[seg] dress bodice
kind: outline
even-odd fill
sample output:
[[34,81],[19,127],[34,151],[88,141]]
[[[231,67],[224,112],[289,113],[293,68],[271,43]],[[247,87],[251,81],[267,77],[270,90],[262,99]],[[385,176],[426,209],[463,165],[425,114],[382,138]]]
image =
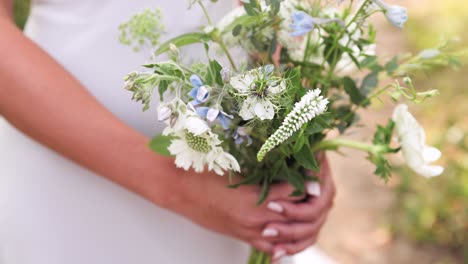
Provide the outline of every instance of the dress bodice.
[[[147,8],[158,8],[162,11],[163,21],[166,31],[160,40],[163,41],[182,33],[194,31],[206,24],[206,20],[201,9],[195,6],[188,10],[188,0],[79,0],[33,0],[30,17],[24,32],[51,55],[77,78],[81,81],[92,94],[111,111],[128,124],[149,136],[153,135],[161,128],[157,126],[154,106],[157,102],[158,95],[154,96],[153,110],[142,113],[142,106],[130,100],[131,94],[123,89],[123,78],[127,73],[139,69],[141,64],[147,62],[150,56],[149,52],[136,53],[130,48],[120,43],[118,39],[119,32],[118,28],[120,24],[126,21],[133,15]],[[208,9],[214,20],[219,18],[233,7],[233,0],[222,0],[215,4],[207,1]],[[204,54],[200,48],[200,52],[190,52],[190,57],[196,58],[198,54]]]

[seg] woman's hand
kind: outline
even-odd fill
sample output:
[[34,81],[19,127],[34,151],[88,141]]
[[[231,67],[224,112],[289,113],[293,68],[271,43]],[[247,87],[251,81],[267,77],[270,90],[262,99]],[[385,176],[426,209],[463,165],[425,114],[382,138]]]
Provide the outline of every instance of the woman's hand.
[[[282,215],[292,222],[287,223],[281,222],[274,222],[267,224],[263,232],[269,239],[268,241],[275,243],[273,250],[273,256],[275,261],[285,255],[291,255],[296,254],[302,251],[316,243],[320,231],[333,205],[333,201],[335,196],[335,188],[327,158],[323,158],[321,164],[321,171],[319,176],[320,180],[320,186],[316,183],[312,183],[308,185],[308,190],[309,194],[316,194],[308,197],[304,202],[294,203],[283,201],[276,201],[274,202],[283,208]],[[284,243],[285,240],[289,242]]]
[[[264,252],[273,253],[273,241],[266,240],[262,234],[266,225],[273,222],[284,224],[284,228],[288,230],[288,223],[292,220],[286,215],[282,214],[278,207],[271,206],[270,201],[280,201],[285,205],[290,206],[306,197],[289,197],[294,190],[288,183],[273,186],[266,201],[259,206],[256,205],[260,194],[260,186],[242,186],[236,189],[226,188],[230,183],[228,177],[221,177],[212,173],[197,174],[178,170],[172,176],[178,179],[173,189],[177,195],[172,195],[171,201],[165,203],[167,208],[181,214],[207,229],[239,239],[246,242]],[[277,239],[283,243],[287,243],[289,238]],[[297,214],[301,213],[289,207],[287,208]]]

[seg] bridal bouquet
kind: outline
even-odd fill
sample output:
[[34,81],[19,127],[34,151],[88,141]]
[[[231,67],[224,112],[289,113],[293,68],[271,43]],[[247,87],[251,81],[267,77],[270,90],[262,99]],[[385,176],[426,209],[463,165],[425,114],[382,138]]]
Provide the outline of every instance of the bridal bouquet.
[[[159,93],[158,119],[167,125],[162,134],[154,136],[149,146],[158,153],[175,157],[175,165],[185,170],[192,169],[198,173],[208,170],[221,175],[238,173],[244,177],[243,181],[231,187],[247,184],[262,185],[260,204],[268,195],[269,187],[278,182],[289,182],[296,190],[291,195],[304,195],[307,181],[318,181],[306,171],[319,172],[320,165],[315,154],[320,151],[337,150],[341,147],[355,148],[367,152],[369,161],[376,165],[375,174],[387,181],[391,175],[391,165],[386,156],[401,151],[409,167],[426,178],[442,174],[444,168],[430,164],[442,155],[437,149],[426,145],[424,130],[403,104],[397,106],[393,116],[384,124],[378,126],[371,142],[361,142],[327,137],[330,131],[344,133],[359,121],[357,110],[369,107],[374,100],[388,94],[395,102],[404,99],[418,103],[437,94],[435,90],[419,91],[412,85],[411,76],[414,72],[456,64],[459,54],[451,49],[448,43],[415,55],[404,55],[387,58],[378,57],[375,52],[376,29],[368,18],[375,14],[383,14],[394,27],[402,28],[407,19],[407,9],[378,0],[350,1],[244,0],[242,5],[217,22],[211,20],[202,0],[190,0],[190,7],[197,5],[206,14],[207,25],[198,31],[180,35],[161,44],[159,40],[164,31],[159,10],[147,10],[121,25],[120,41],[137,49],[153,47],[152,62],[143,66],[148,70],[127,74],[125,88],[133,93],[132,99],[143,104],[143,110],[148,110],[154,92]],[[207,59],[194,63],[187,63],[183,55],[184,45],[202,45]],[[249,263],[270,263],[270,257],[253,249]],[[232,52],[237,50],[246,56],[233,56]],[[166,60],[154,59],[164,53]]]

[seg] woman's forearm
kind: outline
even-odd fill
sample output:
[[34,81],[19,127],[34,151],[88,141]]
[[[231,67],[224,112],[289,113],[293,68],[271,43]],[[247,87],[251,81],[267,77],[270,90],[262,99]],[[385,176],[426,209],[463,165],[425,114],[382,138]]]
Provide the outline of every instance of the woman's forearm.
[[175,170],[171,160],[152,153],[147,146],[147,138],[122,122],[106,109],[69,73],[47,54],[21,33],[2,12],[0,7],[0,31],[2,35],[0,43],[0,114],[16,127],[37,141],[83,166],[132,190],[160,205],[165,206],[165,192],[169,191],[166,185],[171,181],[170,172]]
[[11,17],[13,16],[13,0],[0,0],[0,16],[5,15]]

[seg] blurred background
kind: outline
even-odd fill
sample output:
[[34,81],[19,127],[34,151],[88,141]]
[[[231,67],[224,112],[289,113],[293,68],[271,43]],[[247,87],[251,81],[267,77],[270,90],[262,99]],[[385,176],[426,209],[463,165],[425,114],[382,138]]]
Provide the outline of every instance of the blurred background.
[[[403,167],[395,169],[393,178],[386,184],[373,175],[373,168],[365,159],[362,153],[344,150],[343,155],[329,154],[335,176],[338,190],[335,207],[321,235],[319,246],[339,263],[386,264],[449,264],[468,263],[468,87],[468,67],[462,65],[457,71],[447,69],[415,76],[415,85],[422,90],[439,89],[441,96],[429,100],[422,105],[411,106],[412,110],[426,129],[429,144],[437,146],[445,154],[441,162],[446,168],[444,175],[433,179],[424,179]],[[404,30],[397,30],[381,19],[376,20],[379,30],[378,52],[390,59],[394,55],[409,52],[417,53],[423,49],[436,47],[442,41],[454,38],[460,47],[468,47],[468,5],[459,0],[392,0],[390,2],[408,7],[410,19]],[[390,118],[393,108],[391,104],[378,104],[370,111],[361,115],[367,126],[353,131],[348,137],[371,140],[373,124],[384,123]],[[29,12],[29,0],[15,0],[15,21],[19,27],[23,27]]]

